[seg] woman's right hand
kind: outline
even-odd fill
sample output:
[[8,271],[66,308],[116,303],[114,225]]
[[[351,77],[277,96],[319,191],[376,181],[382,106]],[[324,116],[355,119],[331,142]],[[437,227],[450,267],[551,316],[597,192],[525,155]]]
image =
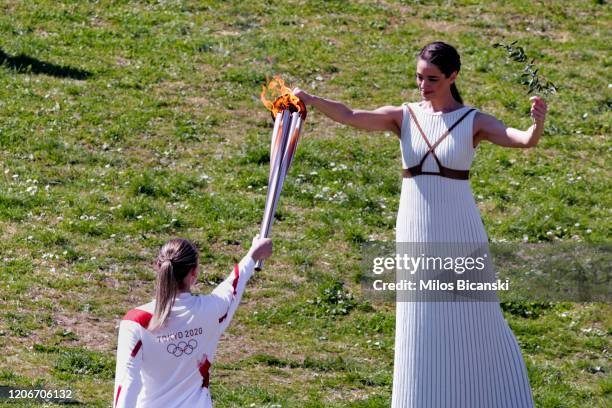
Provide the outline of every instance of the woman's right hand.
[[252,245],[249,252],[254,260],[263,260],[271,256],[272,252],[272,240],[269,238],[259,238],[259,234],[253,238]]
[[305,105],[309,105],[311,101],[312,97],[312,95],[311,95],[297,87],[292,90],[292,93],[302,101]]

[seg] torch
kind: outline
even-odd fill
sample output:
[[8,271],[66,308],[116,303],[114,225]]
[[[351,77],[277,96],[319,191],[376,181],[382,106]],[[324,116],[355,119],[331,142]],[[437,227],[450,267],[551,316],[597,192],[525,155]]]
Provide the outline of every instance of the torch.
[[[306,117],[306,109],[304,104],[284,85],[284,81],[277,75],[268,85],[263,87],[260,99],[272,114],[274,121],[270,150],[270,167],[265,208],[259,236],[263,238],[270,237],[271,229],[279,198],[286,175],[294,157],[300,137],[301,128]],[[269,91],[281,94],[272,102],[267,100],[265,94]],[[255,268],[259,272],[263,265],[263,261],[257,261]]]

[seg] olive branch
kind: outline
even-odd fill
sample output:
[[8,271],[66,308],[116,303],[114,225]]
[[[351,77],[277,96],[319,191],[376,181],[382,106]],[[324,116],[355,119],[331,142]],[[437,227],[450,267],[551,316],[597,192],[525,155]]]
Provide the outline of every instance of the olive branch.
[[[539,69],[534,66],[535,59],[531,59],[531,61],[525,66],[521,75],[522,79],[521,84],[528,86],[528,94],[535,92],[543,93],[545,95],[557,93],[557,87],[550,81],[543,77],[539,77],[538,74]],[[494,48],[503,47],[506,51],[508,57],[516,62],[524,63],[528,61],[528,58],[523,47],[519,46],[515,46],[518,41],[517,39],[509,44],[499,43],[492,44]]]

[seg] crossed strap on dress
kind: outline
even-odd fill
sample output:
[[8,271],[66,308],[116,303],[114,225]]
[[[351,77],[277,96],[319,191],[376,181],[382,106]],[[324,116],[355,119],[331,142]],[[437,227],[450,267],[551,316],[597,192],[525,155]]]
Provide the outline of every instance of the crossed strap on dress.
[[[444,177],[455,179],[465,180],[469,179],[469,170],[459,170],[453,169],[443,166],[434,151],[434,150],[466,116],[476,109],[470,109],[449,128],[447,129],[435,143],[432,146],[424,133],[412,109],[408,105],[407,107],[419,131],[429,148],[427,152],[420,161],[418,165],[406,169],[402,169],[402,173],[403,177],[408,178],[423,174],[432,175],[438,175]],[[432,154],[437,163],[439,168],[439,172],[422,171],[422,167],[426,159],[429,154]]]

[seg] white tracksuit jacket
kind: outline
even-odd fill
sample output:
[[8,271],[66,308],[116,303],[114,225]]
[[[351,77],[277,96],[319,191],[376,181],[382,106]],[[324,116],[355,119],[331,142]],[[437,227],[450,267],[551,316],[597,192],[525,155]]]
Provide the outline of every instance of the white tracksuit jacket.
[[220,337],[230,322],[236,310],[247,282],[253,273],[255,261],[248,254],[234,267],[234,271],[209,295],[196,296],[189,293],[182,293],[177,296],[166,326],[153,332],[146,330],[154,311],[155,301],[150,302],[129,311],[120,323],[119,332],[115,381],[114,408],[138,408],[213,407],[208,387],[210,369]]

